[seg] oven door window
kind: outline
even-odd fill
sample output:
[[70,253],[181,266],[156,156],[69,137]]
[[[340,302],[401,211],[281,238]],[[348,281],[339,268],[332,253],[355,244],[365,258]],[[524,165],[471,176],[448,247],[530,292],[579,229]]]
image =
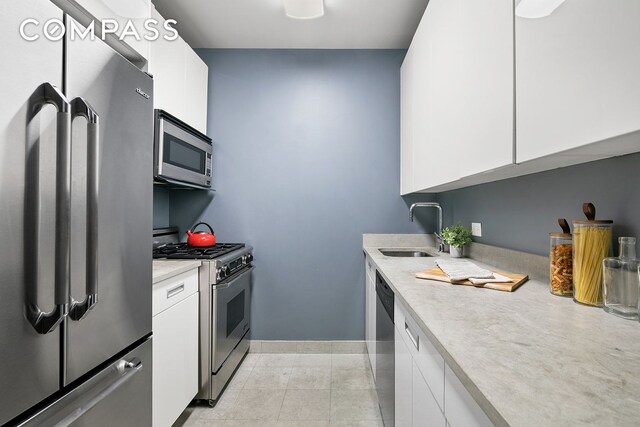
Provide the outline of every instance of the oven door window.
[[172,135],[165,132],[164,135],[163,160],[164,162],[181,168],[204,174],[206,165],[206,154],[204,150],[199,149]]
[[243,289],[239,294],[234,297],[227,305],[227,309],[226,336],[229,337],[238,326],[242,322],[245,317],[245,292]]

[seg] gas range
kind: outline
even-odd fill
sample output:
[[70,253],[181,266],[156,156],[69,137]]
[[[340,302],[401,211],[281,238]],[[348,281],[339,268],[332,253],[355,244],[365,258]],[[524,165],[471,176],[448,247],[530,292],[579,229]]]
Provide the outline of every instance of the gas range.
[[190,260],[203,260],[203,266],[206,261],[206,269],[209,273],[209,281],[211,285],[215,285],[246,267],[250,266],[253,259],[252,248],[242,243],[217,243],[211,247],[193,247],[184,242],[180,242],[178,227],[167,227],[169,228],[154,229],[153,236],[153,259]]
[[241,243],[218,243],[212,247],[202,248],[189,247],[186,243],[181,243],[177,226],[163,229],[153,229],[153,259],[192,260],[196,259],[203,261],[199,271],[199,335],[200,349],[199,366],[200,386],[195,399],[211,404],[219,398],[220,394],[249,349],[250,316],[253,261],[252,247]]

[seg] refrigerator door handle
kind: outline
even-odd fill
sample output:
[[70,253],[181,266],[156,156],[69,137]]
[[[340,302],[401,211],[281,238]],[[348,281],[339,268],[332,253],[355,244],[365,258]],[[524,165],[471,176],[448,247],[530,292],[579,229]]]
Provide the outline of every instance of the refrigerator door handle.
[[70,132],[70,105],[66,98],[57,87],[48,82],[40,85],[34,92],[29,100],[30,110],[30,119],[36,116],[45,105],[50,104],[57,108],[56,133],[56,168],[55,249],[55,269],[54,284],[55,288],[54,297],[55,308],[50,312],[44,312],[31,297],[27,298],[26,317],[39,334],[46,334],[52,332],[62,321],[68,313],[69,303],[70,236],[69,232],[70,208],[71,165],[70,160],[71,147]]
[[105,387],[97,390],[94,396],[80,406],[76,408],[68,415],[60,421],[53,427],[67,427],[80,418],[91,409],[117,390],[127,382],[135,375],[143,369],[142,361],[139,358],[135,357],[129,361],[121,360],[111,368],[116,370],[119,377]]
[[99,185],[99,116],[85,99],[77,97],[71,101],[71,121],[77,117],[84,117],[87,121],[87,181],[86,246],[87,250],[86,259],[86,297],[81,301],[76,301],[72,296],[69,317],[73,320],[78,321],[85,317],[88,312],[98,303],[98,279],[97,275],[98,267],[98,207]]

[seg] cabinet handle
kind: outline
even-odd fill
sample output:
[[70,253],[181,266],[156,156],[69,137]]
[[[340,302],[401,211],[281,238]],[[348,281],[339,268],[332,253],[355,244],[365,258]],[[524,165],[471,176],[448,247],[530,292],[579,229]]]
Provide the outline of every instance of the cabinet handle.
[[408,324],[405,321],[405,330],[410,339],[417,350],[419,350],[419,335],[412,333],[410,328]]
[[168,299],[184,291],[185,287],[184,283],[181,283],[181,284],[167,291],[167,299]]

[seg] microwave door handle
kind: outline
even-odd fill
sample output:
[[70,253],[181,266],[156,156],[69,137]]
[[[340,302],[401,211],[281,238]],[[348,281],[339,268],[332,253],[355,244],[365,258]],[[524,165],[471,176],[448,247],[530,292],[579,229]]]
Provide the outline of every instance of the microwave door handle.
[[[29,266],[33,280],[27,286],[27,318],[37,332],[41,334],[51,333],[62,321],[68,313],[69,289],[70,247],[70,231],[69,226],[70,220],[71,152],[70,127],[71,122],[69,109],[70,105],[66,98],[58,88],[47,82],[39,86],[29,99],[29,122],[34,119],[44,106],[48,104],[54,105],[57,109],[56,126],[56,177],[55,220],[55,253],[54,298],[55,308],[50,312],[44,312],[36,303],[36,289],[38,278],[37,257],[26,257],[34,264]],[[32,242],[37,248],[38,213],[28,212],[32,216],[35,238]],[[33,200],[29,207],[33,207],[39,211],[39,200]]]
[[84,117],[87,121],[87,174],[86,243],[86,295],[82,301],[77,301],[72,298],[69,316],[72,320],[78,321],[84,318],[91,309],[98,303],[98,279],[97,275],[98,267],[98,207],[99,185],[99,116],[85,99],[77,97],[71,101],[72,120],[77,117]]

